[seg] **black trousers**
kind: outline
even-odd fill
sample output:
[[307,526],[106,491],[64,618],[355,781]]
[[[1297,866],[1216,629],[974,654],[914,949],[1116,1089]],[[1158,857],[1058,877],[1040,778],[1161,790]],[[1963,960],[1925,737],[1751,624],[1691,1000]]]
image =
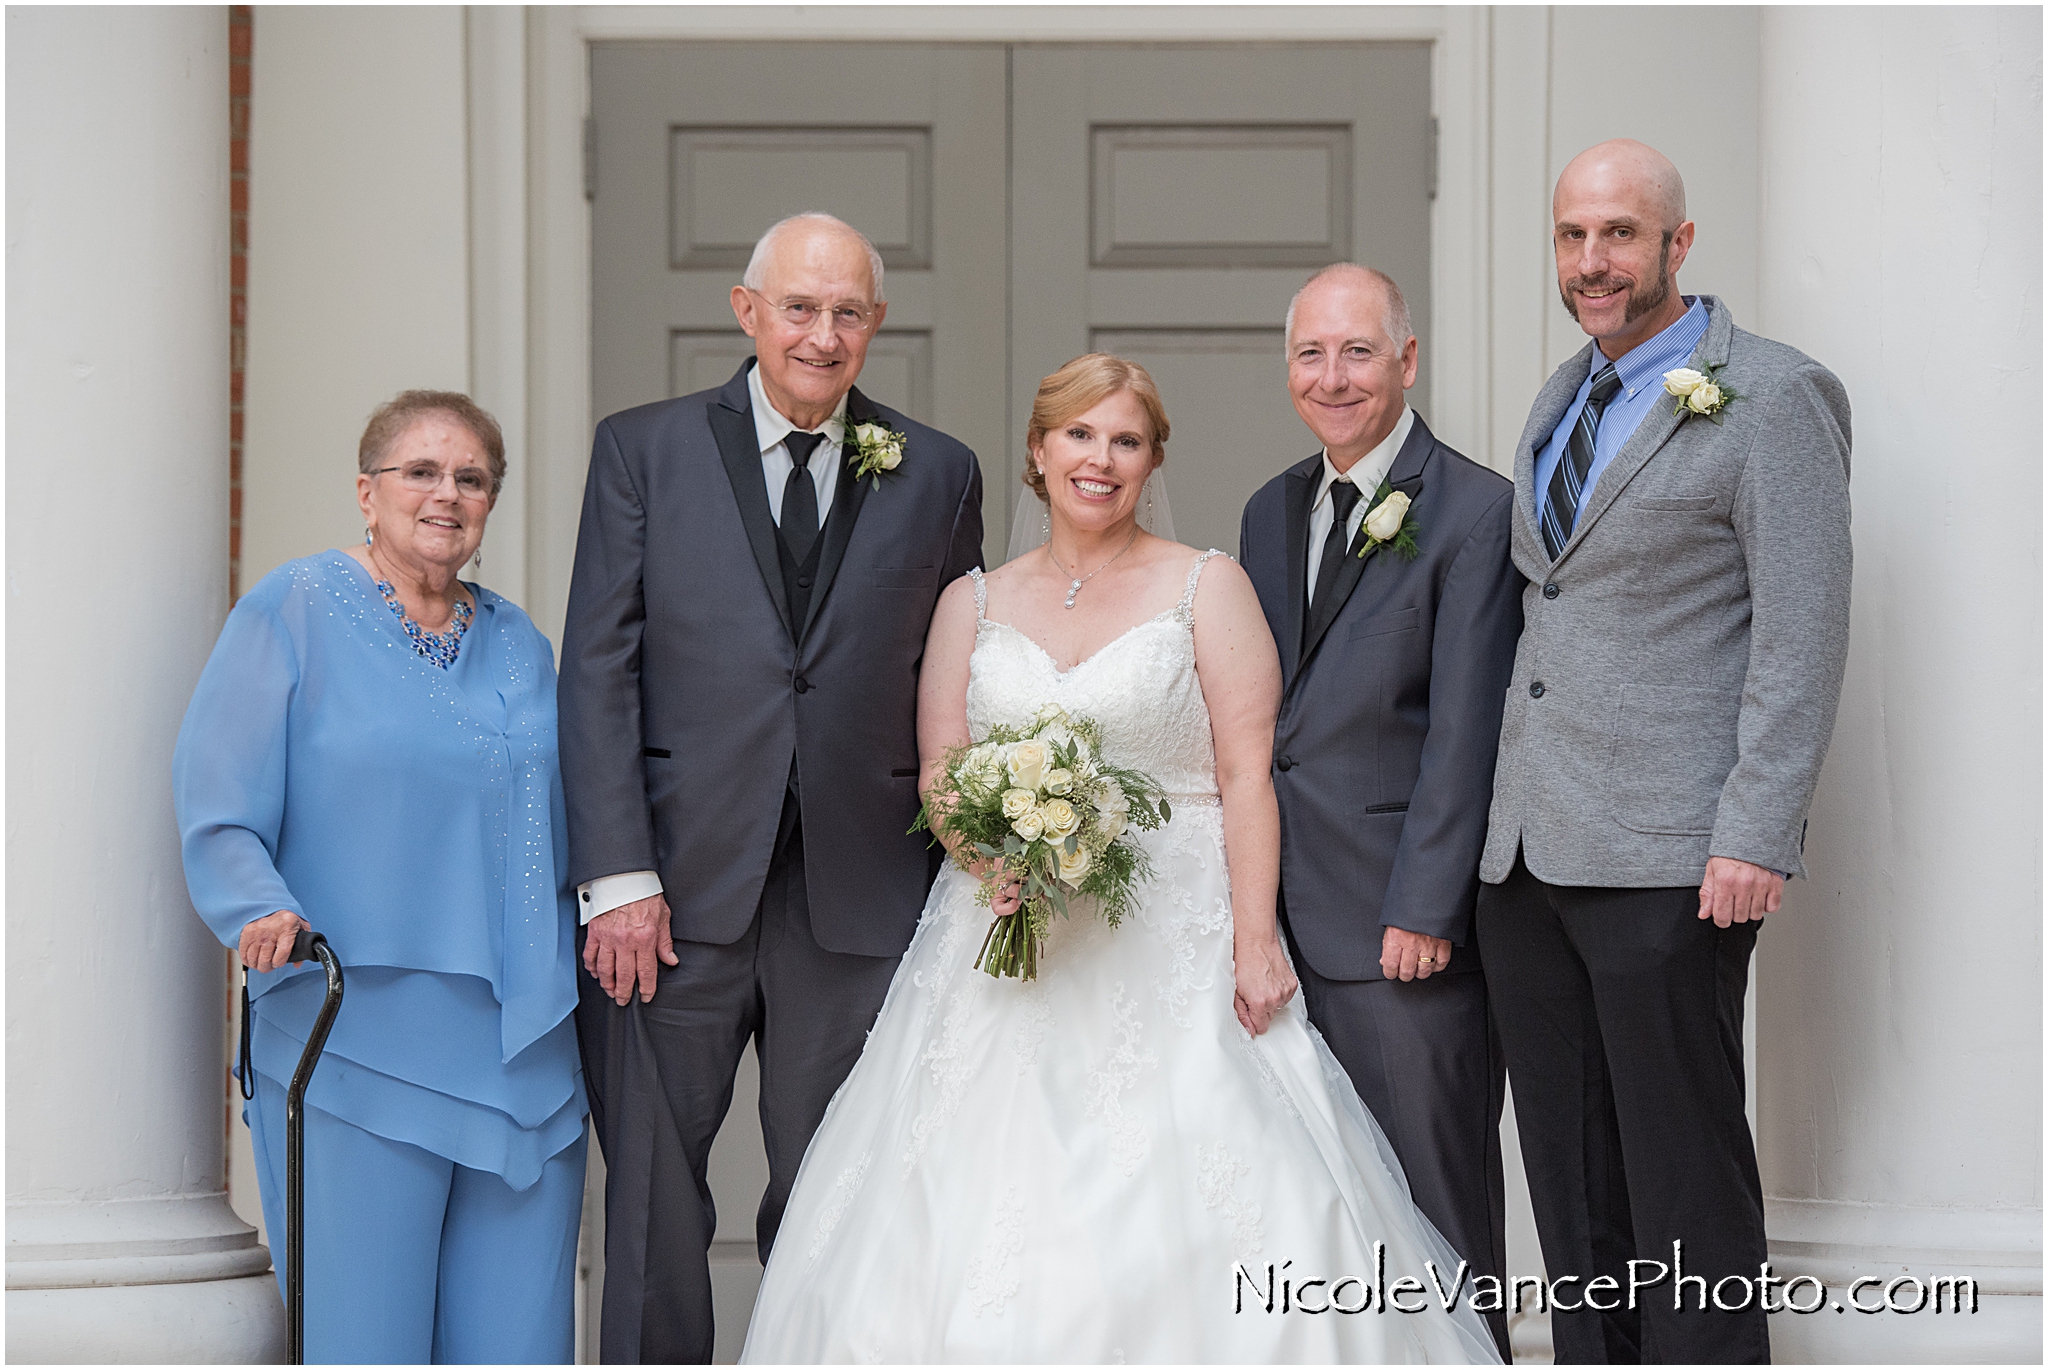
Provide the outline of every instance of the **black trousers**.
[[[1503,1276],[1506,1265],[1504,1183],[1499,1126],[1504,1104],[1504,1061],[1489,1013],[1486,975],[1478,971],[1446,973],[1415,981],[1338,981],[1320,976],[1296,948],[1294,960],[1309,1015],[1395,1149],[1416,1204],[1469,1266],[1473,1275]],[[1483,1314],[1505,1360],[1509,1355],[1505,1313]]]
[[[1592,1279],[1609,1275],[1625,1296],[1598,1295],[1622,1305],[1610,1311],[1554,1306],[1551,1321],[1557,1363],[1765,1363],[1770,1359],[1766,1319],[1755,1297],[1742,1312],[1720,1312],[1710,1297],[1720,1279],[1739,1275],[1753,1285],[1767,1256],[1760,1179],[1745,1110],[1742,1022],[1748,965],[1758,931],[1755,921],[1722,929],[1699,917],[1697,888],[1616,889],[1552,886],[1534,877],[1520,860],[1503,885],[1481,887],[1477,913],[1547,1274],[1579,1276],[1562,1294],[1573,1301]],[[1673,1264],[1674,1242],[1682,1243],[1684,1285],[1667,1280],[1626,1306],[1631,1260]],[[1743,1302],[1737,1284],[1721,1291],[1725,1306]],[[1640,1266],[1641,1280],[1655,1278],[1655,1267]]]
[[813,937],[804,883],[802,833],[792,793],[755,919],[744,937],[726,946],[676,940],[677,967],[663,967],[653,1001],[619,1007],[583,972],[577,1015],[594,1128],[607,1164],[605,1258],[600,1354],[603,1363],[710,1363],[715,1342],[708,1256],[717,1214],[705,1172],[711,1145],[730,1106],[740,1054],[753,1039],[760,1066],[760,1115],[770,1176],[755,1222],[759,1254],[766,1262],[802,1157],[831,1097],[857,1060],[900,959],[829,952]]

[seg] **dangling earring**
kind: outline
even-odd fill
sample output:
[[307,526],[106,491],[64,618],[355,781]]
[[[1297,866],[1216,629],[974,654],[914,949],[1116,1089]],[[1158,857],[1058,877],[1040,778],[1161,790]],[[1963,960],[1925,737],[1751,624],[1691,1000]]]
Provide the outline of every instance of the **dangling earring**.
[[1153,521],[1154,509],[1154,493],[1148,476],[1145,488],[1146,505],[1145,512],[1145,522],[1149,524]]
[[1044,515],[1043,530],[1044,539],[1049,542],[1051,529],[1050,520],[1049,503]]
[[481,551],[480,543],[473,559],[473,565],[474,569],[480,572],[482,564]]
[[366,524],[364,542],[366,546],[373,545],[373,535],[369,526]]

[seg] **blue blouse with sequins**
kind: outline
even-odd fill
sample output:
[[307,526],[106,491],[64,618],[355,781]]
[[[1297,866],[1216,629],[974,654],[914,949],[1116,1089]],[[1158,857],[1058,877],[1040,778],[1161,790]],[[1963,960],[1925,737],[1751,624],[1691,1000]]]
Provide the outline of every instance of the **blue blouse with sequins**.
[[[567,841],[556,747],[555,676],[550,646],[521,609],[487,589],[469,586],[478,608],[455,664],[444,671],[418,655],[358,562],[332,551],[282,565],[236,603],[198,684],[178,739],[172,779],[192,903],[218,937],[232,948],[246,923],[285,908],[327,935],[349,975],[345,1001],[307,1101],[380,1136],[408,1142],[526,1189],[549,1157],[580,1138],[587,1109],[572,1015],[576,1000],[573,892],[562,883]],[[289,1080],[325,988],[315,963],[251,977],[254,1069],[281,1084]]]

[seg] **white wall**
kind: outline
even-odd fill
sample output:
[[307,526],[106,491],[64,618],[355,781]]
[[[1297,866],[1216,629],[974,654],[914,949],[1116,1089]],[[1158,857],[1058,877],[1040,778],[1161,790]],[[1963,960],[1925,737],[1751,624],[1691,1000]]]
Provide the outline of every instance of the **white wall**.
[[[2031,1261],[2031,1272],[1991,1276],[2035,1293],[2011,1319],[2030,1336],[2000,1349],[2039,1358],[2042,1088],[2041,941],[2042,122],[2039,9],[1772,10],[1763,17],[1761,328],[1819,357],[1846,381],[1856,414],[1852,489],[1856,559],[1850,663],[1837,731],[1813,810],[1806,858],[1815,878],[1796,884],[1761,945],[1761,1157],[1775,1236],[1858,1251],[1905,1249],[1904,1264],[1987,1265]],[[1886,1319],[1907,1342],[1873,1350],[1945,1358],[1966,1349],[1971,1329],[1938,1330],[1918,1319]]]
[[460,6],[389,8],[272,5],[255,10],[250,149],[249,261],[241,584],[246,589],[283,561],[362,538],[354,493],[357,443],[370,410],[404,388],[469,389],[470,379],[464,13]]

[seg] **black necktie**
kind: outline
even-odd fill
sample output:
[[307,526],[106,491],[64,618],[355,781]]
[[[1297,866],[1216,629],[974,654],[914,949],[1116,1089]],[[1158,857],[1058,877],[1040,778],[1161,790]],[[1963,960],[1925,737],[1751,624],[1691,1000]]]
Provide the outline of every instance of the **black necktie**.
[[786,481],[781,508],[780,529],[794,559],[800,565],[805,561],[819,533],[819,515],[816,486],[807,467],[817,447],[826,440],[826,433],[793,431],[786,435],[784,442],[792,462],[792,469]]
[[1347,549],[1350,539],[1349,520],[1361,496],[1359,488],[1349,480],[1337,480],[1331,484],[1328,492],[1333,508],[1333,520],[1322,547],[1311,604],[1321,604],[1326,598]]
[[1547,495],[1541,518],[1541,531],[1550,557],[1555,561],[1570,537],[1578,513],[1588,473],[1593,463],[1595,438],[1603,409],[1622,385],[1614,364],[1610,362],[1594,377],[1588,399],[1582,409],[1547,488]]

